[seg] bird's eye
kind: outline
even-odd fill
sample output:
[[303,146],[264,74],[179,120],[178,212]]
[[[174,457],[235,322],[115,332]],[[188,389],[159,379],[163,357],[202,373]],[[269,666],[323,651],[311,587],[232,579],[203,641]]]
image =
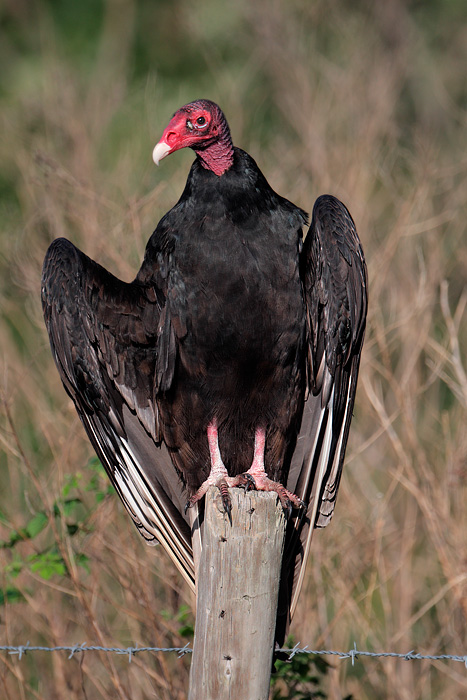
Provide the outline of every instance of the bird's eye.
[[195,128],[200,129],[204,129],[208,126],[208,122],[206,118],[204,116],[200,116],[196,119],[195,124]]

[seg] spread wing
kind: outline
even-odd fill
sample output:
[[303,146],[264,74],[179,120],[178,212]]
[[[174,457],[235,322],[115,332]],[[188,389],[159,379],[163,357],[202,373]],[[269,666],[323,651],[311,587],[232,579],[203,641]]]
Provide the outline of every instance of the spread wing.
[[306,301],[308,334],[308,397],[305,404],[301,428],[286,487],[299,496],[308,506],[306,516],[290,525],[285,566],[294,574],[291,610],[293,615],[302,582],[314,527],[325,527],[332,517],[339,485],[354,403],[361,352],[364,338],[367,308],[367,273],[362,249],[352,217],[345,206],[329,194],[318,198],[314,206],[311,225],[301,252],[301,277]]
[[42,281],[42,299],[44,315],[54,358],[66,391],[73,400],[88,436],[122,501],[139,531],[149,544],[161,543],[190,585],[194,589],[194,569],[190,522],[182,517],[186,500],[180,478],[172,464],[169,454],[162,440],[155,397],[158,387],[169,388],[172,380],[176,356],[175,336],[162,285],[153,280],[151,284],[140,282],[139,275],[133,283],[122,282],[81,252],[65,239],[58,239],[51,244],[44,261]]

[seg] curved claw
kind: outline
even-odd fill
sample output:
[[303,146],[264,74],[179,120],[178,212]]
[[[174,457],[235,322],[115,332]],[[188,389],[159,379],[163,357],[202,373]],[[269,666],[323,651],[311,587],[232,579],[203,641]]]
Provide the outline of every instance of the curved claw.
[[306,507],[304,502],[294,494],[289,491],[280,483],[269,479],[265,473],[255,473],[254,475],[250,472],[246,472],[236,477],[234,485],[242,487],[247,491],[254,489],[260,491],[272,491],[277,493],[284,511],[285,516],[288,521],[291,518],[294,507],[301,509],[305,509]]
[[216,484],[219,489],[221,495],[223,508],[229,519],[230,524],[232,527],[232,519],[231,512],[232,508],[231,499],[228,490],[228,485],[224,478]]
[[284,513],[284,515],[287,522],[292,516],[292,504],[290,500],[291,499],[285,499],[283,500],[281,499],[280,498]]
[[232,526],[232,517],[231,512],[232,508],[231,507],[230,498],[229,498],[227,503],[223,500],[224,511],[227,515],[231,526]]
[[[232,509],[231,500],[229,493],[229,486],[227,482],[223,477],[214,484],[219,490],[221,496],[223,508],[229,519],[231,526],[232,524],[232,518],[231,513]],[[195,494],[190,497],[186,503],[184,509],[184,514],[186,514],[188,509],[191,507],[203,497],[207,491],[210,484],[207,480]]]
[[247,492],[251,490],[256,490],[256,483],[253,476],[247,472],[241,475],[244,481],[243,486],[243,487],[246,493]]

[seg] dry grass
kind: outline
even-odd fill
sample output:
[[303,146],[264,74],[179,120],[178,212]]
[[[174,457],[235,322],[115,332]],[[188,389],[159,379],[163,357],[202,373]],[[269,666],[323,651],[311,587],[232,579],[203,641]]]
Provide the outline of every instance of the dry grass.
[[[435,1],[415,10],[408,2],[376,3],[255,1],[251,10],[242,5],[223,11],[207,0],[200,6],[181,0],[160,11],[168,31],[155,27],[159,15],[144,4],[107,2],[94,53],[88,66],[71,57],[44,6],[36,17],[21,3],[8,11],[27,38],[36,32],[32,54],[21,53],[12,39],[6,50],[15,60],[0,96],[2,107],[1,182],[14,183],[14,195],[5,188],[1,238],[1,456],[0,536],[6,541],[38,512],[45,512],[49,525],[38,535],[1,550],[4,594],[11,585],[24,594],[24,600],[1,605],[0,628],[5,643],[183,645],[177,613],[192,602],[165,555],[140,541],[114,495],[96,503],[96,492],[106,488],[100,475],[90,489],[89,448],[53,365],[39,307],[40,268],[47,244],[63,234],[124,279],[132,279],[157,220],[179,196],[191,158],[182,152],[155,171],[150,162],[151,148],[174,108],[200,95],[219,101],[227,114],[237,143],[252,153],[275,188],[309,211],[316,195],[329,190],[350,205],[364,244],[370,275],[369,323],[346,468],[334,522],[315,538],[307,583],[292,631],[301,643],[344,650],[356,644],[370,650],[466,653],[467,575],[465,556],[467,451],[466,195],[467,179],[465,86],[466,22],[455,2],[444,13]],[[140,656],[129,665],[125,658],[94,655],[68,660],[62,654],[22,658],[0,656],[0,697],[12,699],[185,698],[189,660],[167,655]],[[405,700],[466,697],[467,681],[462,664],[364,660],[357,663],[333,662],[325,690],[330,698]],[[175,77],[161,60],[145,78],[132,76],[132,41],[144,8],[158,41],[173,32],[172,60],[188,44],[200,75],[186,62]],[[28,558],[54,546],[67,571],[47,579],[33,571]],[[68,513],[65,495],[83,501]],[[83,475],[73,484],[69,475]]]

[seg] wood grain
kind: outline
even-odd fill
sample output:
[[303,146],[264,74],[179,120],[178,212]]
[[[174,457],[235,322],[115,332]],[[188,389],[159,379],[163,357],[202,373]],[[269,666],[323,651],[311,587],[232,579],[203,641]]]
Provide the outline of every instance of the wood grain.
[[276,494],[235,489],[230,490],[232,501],[232,526],[222,509],[218,489],[211,488],[206,496],[206,509],[198,583],[197,608],[193,656],[190,677],[189,700],[268,700],[282,554],[285,530],[285,518]]

